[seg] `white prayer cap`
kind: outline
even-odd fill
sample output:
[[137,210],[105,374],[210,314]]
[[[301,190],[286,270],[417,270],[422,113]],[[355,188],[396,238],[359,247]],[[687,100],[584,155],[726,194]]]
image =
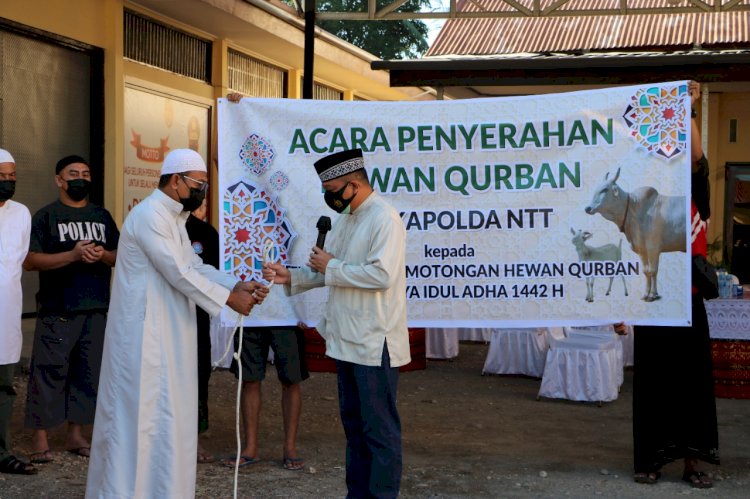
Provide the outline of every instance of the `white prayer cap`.
[[203,159],[197,152],[191,149],[174,149],[168,153],[163,163],[161,171],[161,175],[165,175],[178,173],[182,173],[190,171],[200,171],[207,172],[207,168]]
[[15,165],[15,161],[11,154],[8,151],[4,149],[0,149],[0,163],[14,163]]

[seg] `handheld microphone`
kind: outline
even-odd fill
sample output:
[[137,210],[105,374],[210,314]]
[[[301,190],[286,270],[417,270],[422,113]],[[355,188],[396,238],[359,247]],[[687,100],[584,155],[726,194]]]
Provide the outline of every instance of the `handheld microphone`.
[[[321,216],[317,222],[316,227],[318,230],[318,234],[316,242],[316,247],[323,249],[327,232],[331,229],[331,219],[327,216]],[[312,269],[314,273],[317,273],[317,270]]]
[[327,216],[321,216],[317,222],[316,227],[318,230],[318,234],[316,244],[317,247],[323,249],[325,242],[327,232],[331,229],[331,219]]

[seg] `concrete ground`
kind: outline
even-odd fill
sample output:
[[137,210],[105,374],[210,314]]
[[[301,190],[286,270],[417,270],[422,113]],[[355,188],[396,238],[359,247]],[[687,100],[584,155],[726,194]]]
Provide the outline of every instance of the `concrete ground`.
[[[632,371],[628,371],[618,400],[603,405],[555,400],[536,400],[540,380],[524,377],[480,376],[488,346],[480,343],[461,343],[459,357],[452,361],[428,361],[428,369],[401,374],[399,393],[399,406],[403,427],[404,467],[401,498],[587,497],[648,498],[695,497],[750,498],[750,400],[717,399],[722,467],[703,465],[715,480],[714,489],[698,490],[681,481],[680,463],[669,464],[657,485],[640,485],[632,481]],[[290,472],[280,467],[282,438],[279,384],[271,365],[263,389],[264,404],[262,416],[259,455],[261,462],[240,470],[237,485],[239,497],[265,498],[272,497],[315,498],[344,497],[344,436],[338,419],[335,374],[315,373],[302,385],[303,409],[298,448],[306,460],[305,472]],[[41,466],[40,474],[30,477],[0,475],[0,499],[69,498],[83,497],[88,460],[65,452],[63,427],[51,431],[51,446],[56,461]],[[219,457],[229,457],[236,449],[235,423],[236,381],[226,370],[213,373],[210,388],[211,427],[205,437],[205,446]],[[217,464],[198,465],[196,498],[224,498],[233,496],[234,471]],[[22,457],[30,451],[30,431],[21,427],[27,377],[21,375],[16,379],[19,394],[12,427],[15,449]],[[25,339],[24,356],[29,358],[31,335]],[[33,330],[33,321],[25,321],[25,330]]]

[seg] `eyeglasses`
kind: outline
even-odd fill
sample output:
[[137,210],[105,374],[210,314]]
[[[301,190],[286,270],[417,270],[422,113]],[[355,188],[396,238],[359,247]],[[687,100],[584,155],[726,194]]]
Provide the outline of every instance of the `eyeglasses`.
[[198,185],[198,189],[202,192],[205,193],[208,189],[209,185],[209,181],[204,181],[192,178],[186,175],[180,175],[181,178],[190,180],[193,182]]

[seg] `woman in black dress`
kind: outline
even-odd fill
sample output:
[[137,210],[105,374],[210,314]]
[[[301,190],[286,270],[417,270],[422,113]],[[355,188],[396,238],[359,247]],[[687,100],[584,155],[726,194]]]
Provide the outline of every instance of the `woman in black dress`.
[[[635,328],[633,416],[634,455],[635,482],[653,484],[661,477],[660,470],[663,465],[684,458],[683,480],[698,488],[712,488],[712,479],[696,468],[698,460],[719,465],[718,438],[709,332],[703,297],[694,286],[692,292],[692,325],[687,327],[640,326]],[[708,163],[703,153],[697,123],[693,112],[691,153],[692,157],[692,254],[706,254],[706,220],[709,216],[708,193]],[[693,104],[700,95],[700,84],[690,81],[689,91]]]

